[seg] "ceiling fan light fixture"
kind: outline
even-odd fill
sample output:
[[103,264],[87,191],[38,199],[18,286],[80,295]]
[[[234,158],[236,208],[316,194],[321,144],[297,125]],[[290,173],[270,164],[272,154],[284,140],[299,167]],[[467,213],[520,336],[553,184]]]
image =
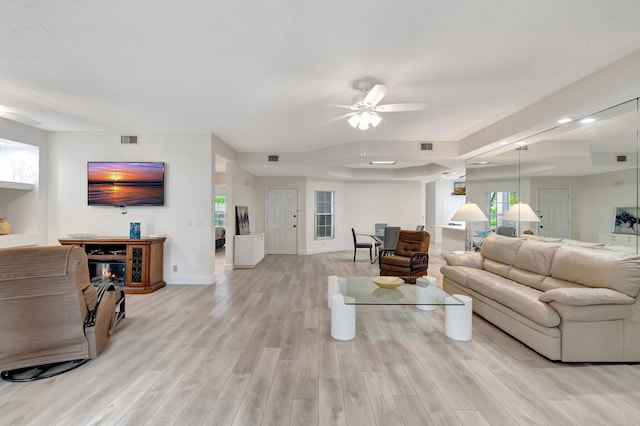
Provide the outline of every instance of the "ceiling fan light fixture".
[[371,124],[374,128],[378,126],[382,120],[382,117],[378,114],[374,112],[370,114],[370,120]]
[[357,128],[360,121],[360,117],[359,114],[354,114],[347,120],[349,124],[351,127],[356,128]]

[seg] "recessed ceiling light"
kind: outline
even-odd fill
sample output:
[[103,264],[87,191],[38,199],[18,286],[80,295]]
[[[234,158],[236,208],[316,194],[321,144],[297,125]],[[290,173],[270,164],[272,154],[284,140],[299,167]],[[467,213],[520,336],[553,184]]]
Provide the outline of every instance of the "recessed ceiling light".
[[371,161],[370,164],[373,165],[393,165],[397,163],[394,161]]
[[565,124],[570,122],[573,120],[570,118],[564,118],[557,120],[557,123],[560,124]]
[[584,124],[591,123],[595,121],[595,119],[591,117],[587,117],[587,118],[582,119],[581,118],[580,123]]

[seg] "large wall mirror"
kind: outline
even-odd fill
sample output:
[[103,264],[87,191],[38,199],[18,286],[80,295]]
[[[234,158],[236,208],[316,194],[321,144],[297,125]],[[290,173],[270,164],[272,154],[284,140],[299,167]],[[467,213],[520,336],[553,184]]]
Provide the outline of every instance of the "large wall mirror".
[[[581,117],[517,142],[509,144],[470,159],[466,162],[467,200],[478,204],[490,219],[489,224],[474,223],[474,231],[495,231],[500,227],[512,227],[516,235],[528,233],[544,237],[569,239],[604,244],[622,250],[638,253],[639,219],[639,164],[640,142],[638,138],[639,120],[639,100],[635,99],[585,117]],[[504,220],[505,214],[512,205],[517,203],[528,204],[540,221],[533,220],[523,214],[514,220]]]

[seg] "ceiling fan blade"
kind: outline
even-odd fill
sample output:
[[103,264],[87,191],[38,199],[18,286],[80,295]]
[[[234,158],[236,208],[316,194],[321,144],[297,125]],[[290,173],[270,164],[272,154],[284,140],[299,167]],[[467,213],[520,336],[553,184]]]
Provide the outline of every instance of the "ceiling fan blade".
[[358,112],[350,112],[345,114],[344,114],[334,118],[326,122],[325,124],[329,124],[334,122],[339,121],[352,116]]
[[41,122],[31,119],[16,113],[14,113],[7,111],[1,111],[0,116],[12,121],[14,121],[27,125],[32,126],[36,126],[41,124]]
[[417,111],[424,110],[428,108],[429,103],[400,103],[396,104],[390,104],[375,106],[374,110],[378,112],[394,112]]
[[374,106],[378,104],[386,94],[388,89],[387,86],[381,84],[377,84],[370,89],[367,93],[364,99],[364,103],[370,105]]
[[330,104],[327,104],[327,106],[334,107],[342,108],[346,109],[357,110],[357,109],[355,106],[351,105]]

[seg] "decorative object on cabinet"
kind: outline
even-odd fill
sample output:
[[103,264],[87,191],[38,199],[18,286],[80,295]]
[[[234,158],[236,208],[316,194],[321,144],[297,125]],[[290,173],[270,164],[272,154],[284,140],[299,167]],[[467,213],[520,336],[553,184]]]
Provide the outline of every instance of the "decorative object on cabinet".
[[636,207],[615,207],[614,226],[613,233],[622,234],[628,234],[637,235],[640,229],[639,209]]
[[141,231],[140,222],[131,222],[130,224],[130,228],[129,237],[132,239],[140,239],[141,235]]
[[63,245],[78,245],[87,253],[91,282],[110,282],[124,287],[126,293],[151,293],[167,285],[163,279],[163,244],[167,237],[146,237],[138,239],[132,239],[124,237],[95,237],[86,239],[78,238],[68,239],[62,238],[58,240]]
[[0,235],[7,235],[11,233],[12,229],[12,227],[10,223],[3,218],[0,218]]

